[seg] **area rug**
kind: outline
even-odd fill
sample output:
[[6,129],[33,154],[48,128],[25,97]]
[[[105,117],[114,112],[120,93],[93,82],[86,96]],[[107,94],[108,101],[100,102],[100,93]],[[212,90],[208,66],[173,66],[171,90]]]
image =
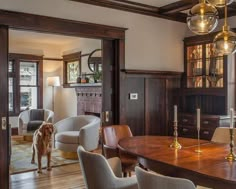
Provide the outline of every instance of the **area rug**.
[[[38,166],[37,165],[37,160],[36,162],[35,164],[31,164],[32,152],[32,147],[31,149],[32,142],[20,141],[14,141],[13,139],[11,147],[11,157],[10,170],[10,174],[14,174],[22,172],[32,171],[37,170]],[[53,167],[58,166],[75,163],[78,163],[78,160],[71,160],[60,157],[59,151],[55,149],[53,149],[52,153],[51,162],[51,166]],[[47,164],[47,159],[45,155],[42,159],[42,167],[45,168]],[[35,158],[36,161],[37,159],[37,155]]]

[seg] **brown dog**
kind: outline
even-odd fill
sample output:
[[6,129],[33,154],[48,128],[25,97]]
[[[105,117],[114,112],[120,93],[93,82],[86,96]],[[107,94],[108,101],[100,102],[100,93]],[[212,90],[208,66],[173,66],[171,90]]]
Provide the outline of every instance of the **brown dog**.
[[31,163],[35,163],[35,153],[37,153],[38,163],[38,173],[42,173],[41,161],[42,157],[43,156],[47,155],[47,170],[51,171],[51,167],[50,163],[51,159],[52,143],[52,135],[54,131],[54,129],[53,124],[44,122],[34,133],[33,138],[33,142],[32,147],[33,151]]

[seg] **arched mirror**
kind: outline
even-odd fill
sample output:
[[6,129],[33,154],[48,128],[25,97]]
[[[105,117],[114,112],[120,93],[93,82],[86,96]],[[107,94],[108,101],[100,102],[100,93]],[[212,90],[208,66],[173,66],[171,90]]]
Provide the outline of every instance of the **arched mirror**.
[[89,56],[88,59],[88,65],[89,69],[93,72],[101,72],[102,70],[102,51],[101,49],[97,49],[93,51],[92,51]]

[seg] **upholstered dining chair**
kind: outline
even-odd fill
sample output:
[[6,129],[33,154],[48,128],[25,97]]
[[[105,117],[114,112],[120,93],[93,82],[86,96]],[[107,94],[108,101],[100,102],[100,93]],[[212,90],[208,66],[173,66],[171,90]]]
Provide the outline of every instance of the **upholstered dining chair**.
[[[121,176],[121,164],[119,158],[115,157],[116,158],[111,158],[111,161],[105,159],[105,157],[100,154],[85,151],[83,147],[80,145],[77,150],[80,162],[80,164],[85,181],[86,187],[88,189],[138,189],[137,181],[135,176],[127,178],[121,178],[117,177],[117,175]],[[109,164],[110,162],[111,166]]]
[[[213,135],[211,140],[212,142],[223,143],[229,144],[230,142],[230,137],[229,128],[227,127],[219,127],[217,128],[216,128]],[[234,143],[236,143],[236,128],[234,128]]]
[[118,144],[119,140],[127,137],[131,137],[133,136],[131,131],[128,125],[113,125],[111,126],[106,126],[102,128],[102,138],[104,154],[106,158],[116,157],[120,157],[122,165],[122,169],[124,176],[127,176],[127,172],[131,177],[131,171],[134,171],[134,168],[137,164],[137,159],[136,157],[121,151],[118,148]]
[[160,175],[152,172],[149,172],[139,167],[135,167],[135,171],[137,179],[139,189],[196,189],[196,188],[192,181],[185,179],[181,178],[177,178]]

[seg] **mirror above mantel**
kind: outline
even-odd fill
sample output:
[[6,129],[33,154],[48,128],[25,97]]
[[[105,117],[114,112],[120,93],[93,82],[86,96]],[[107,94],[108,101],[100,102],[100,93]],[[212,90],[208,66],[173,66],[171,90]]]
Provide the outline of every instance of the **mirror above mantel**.
[[81,52],[83,51],[65,55],[63,57],[63,67],[64,65],[63,72],[64,82],[63,86],[66,87],[70,87],[91,86],[101,86],[102,80],[102,50],[100,49],[97,49],[93,50],[89,53],[84,54]]

